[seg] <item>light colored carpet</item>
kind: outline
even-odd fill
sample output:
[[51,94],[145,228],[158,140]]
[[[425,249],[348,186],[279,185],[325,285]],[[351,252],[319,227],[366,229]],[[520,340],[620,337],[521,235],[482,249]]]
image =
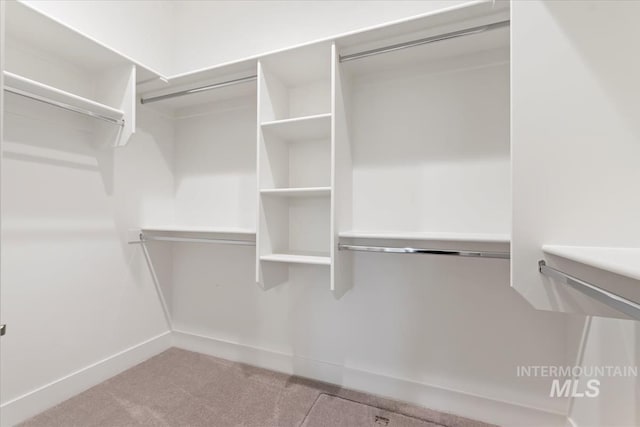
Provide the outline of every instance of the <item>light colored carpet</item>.
[[322,426],[333,427],[383,426],[394,427],[432,427],[437,425],[456,427],[487,427],[487,424],[326,384],[270,371],[179,349],[172,348],[20,424],[26,427],[84,427],[167,426],[171,427],[224,426],[286,427],[293,426],[318,427]]

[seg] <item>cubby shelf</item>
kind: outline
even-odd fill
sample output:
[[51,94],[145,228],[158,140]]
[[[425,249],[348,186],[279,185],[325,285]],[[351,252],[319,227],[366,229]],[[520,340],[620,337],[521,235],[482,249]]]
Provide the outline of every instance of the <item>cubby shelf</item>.
[[263,189],[259,191],[263,195],[281,197],[325,197],[330,196],[331,192],[331,187],[309,187],[305,188],[285,188]]
[[331,126],[331,113],[321,114],[295,118],[271,121],[262,123],[262,129],[265,134],[277,137],[285,141],[301,141],[322,139],[326,139],[330,138]]
[[640,280],[640,248],[597,247],[577,246],[549,245],[545,245],[541,248],[545,254],[553,255],[613,273],[637,280]]
[[260,260],[263,261],[286,263],[308,264],[317,265],[331,265],[331,259],[328,254],[324,255],[317,253],[310,253],[297,252],[295,253],[277,253],[260,256]]
[[510,243],[510,235],[501,234],[465,233],[441,232],[405,232],[383,231],[347,231],[338,233],[340,238],[366,239],[410,240],[415,241],[439,241],[462,242]]

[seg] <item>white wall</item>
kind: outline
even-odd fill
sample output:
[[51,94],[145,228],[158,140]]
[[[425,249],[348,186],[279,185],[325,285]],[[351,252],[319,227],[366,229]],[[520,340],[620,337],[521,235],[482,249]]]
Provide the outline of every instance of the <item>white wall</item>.
[[67,0],[44,1],[38,0],[24,0],[25,3],[34,8],[72,28],[118,51],[163,74],[173,69],[174,11],[176,3],[171,1],[121,0],[87,0],[83,1]]
[[[93,139],[93,120],[7,94],[5,106],[5,131],[3,144],[2,197],[2,320],[8,324],[10,333],[2,338],[2,425],[9,425],[27,415],[31,415],[102,379],[94,376],[80,385],[73,379],[60,389],[50,387],[45,396],[37,394],[40,387],[62,380],[68,375],[159,335],[168,330],[148,267],[140,246],[126,244],[126,229],[138,226],[143,219],[158,218],[163,221],[172,216],[172,123],[141,113],[137,134],[126,148],[114,150]],[[169,251],[156,251],[154,255],[160,277],[170,274]],[[113,370],[94,369],[102,375],[114,375]]]
[[[597,2],[515,1],[512,5],[512,127],[514,208],[513,285],[534,304],[547,309],[558,308],[553,285],[546,289],[536,268],[536,261],[542,258],[541,245],[545,243],[603,246],[640,247],[640,223],[638,219],[640,197],[638,160],[640,156],[640,106],[638,102],[640,63],[637,53],[637,41],[640,36],[636,20],[640,12],[640,2]],[[595,318],[587,323],[578,363],[584,366],[640,366],[640,326],[636,321]],[[574,398],[570,414],[578,426],[625,426],[640,425],[639,399],[640,381],[636,378],[605,378],[601,380],[600,395],[596,398]],[[592,271],[575,264],[568,265],[578,277],[608,286],[619,280],[615,275]]]

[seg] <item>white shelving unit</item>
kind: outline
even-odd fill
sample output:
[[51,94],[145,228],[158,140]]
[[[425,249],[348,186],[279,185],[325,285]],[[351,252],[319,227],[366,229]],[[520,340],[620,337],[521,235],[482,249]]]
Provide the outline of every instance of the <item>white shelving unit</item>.
[[330,249],[331,177],[331,133],[332,125],[331,102],[331,44],[322,43],[317,45],[297,49],[260,60],[258,66],[258,166],[259,206],[256,280],[267,288],[288,280],[288,264],[331,265]]
[[[169,78],[167,86],[155,81],[142,85],[143,98],[173,117],[177,126],[177,145],[190,144],[177,159],[178,171],[184,162],[185,179],[179,182],[178,208],[187,212],[179,222],[230,224],[241,203],[226,192],[240,182],[228,183],[224,180],[247,172],[245,163],[230,146],[236,144],[243,147],[249,137],[243,133],[253,123],[257,138],[256,186],[251,191],[243,178],[239,198],[254,197],[256,207],[256,280],[266,289],[287,281],[291,263],[330,266],[330,288],[338,298],[352,286],[352,252],[337,250],[340,241],[461,249],[508,252],[510,244],[509,145],[509,31],[506,25],[491,31],[342,62],[341,57],[452,31],[508,21],[507,5],[472,4],[435,14],[243,60],[223,66]],[[203,162],[198,180],[188,175],[188,166],[206,161],[211,144],[219,144],[218,151],[209,161],[230,158],[219,166],[230,173],[215,175]],[[204,118],[219,107],[221,114],[253,103],[258,106],[254,118],[235,116],[215,124]],[[198,197],[206,192],[219,195],[215,201]],[[199,91],[208,85],[220,85],[220,89]],[[211,182],[207,187],[196,187],[196,183]],[[172,96],[192,91],[189,96]]]
[[33,102],[38,101],[115,123],[108,126],[94,125],[95,139],[101,142],[105,141],[115,146],[125,145],[135,130],[136,81],[159,77],[157,73],[44,15],[21,2],[7,2],[6,13],[11,19],[6,20],[5,69],[6,89],[14,94],[5,99],[8,111],[17,108],[14,99],[15,94],[28,98]]
[[[512,285],[535,309],[615,318],[617,314],[592,295],[577,292],[559,276],[545,274],[539,267],[541,260],[548,267],[640,304],[640,194],[638,184],[640,180],[638,132],[628,127],[628,118],[637,115],[637,103],[620,102],[613,93],[638,93],[640,82],[634,73],[625,72],[640,66],[636,55],[612,55],[608,46],[615,46],[615,52],[633,52],[638,33],[636,27],[622,18],[632,9],[603,8],[598,15],[604,29],[597,35],[584,26],[584,19],[566,20],[560,29],[554,27],[555,13],[539,13],[529,26],[514,26],[512,36],[518,47],[513,49],[514,61],[520,65],[513,69],[513,80],[521,88],[512,97],[512,137],[514,142],[512,159],[513,229]],[[559,43],[567,34],[589,49],[568,55],[567,45]],[[545,38],[529,37],[534,27],[550,28]],[[592,69],[584,66],[584,57],[591,64],[599,64],[598,78],[594,81]],[[538,13],[533,4],[519,12],[527,14],[526,9]],[[577,8],[575,17],[586,12]],[[563,91],[560,103],[556,94]]]

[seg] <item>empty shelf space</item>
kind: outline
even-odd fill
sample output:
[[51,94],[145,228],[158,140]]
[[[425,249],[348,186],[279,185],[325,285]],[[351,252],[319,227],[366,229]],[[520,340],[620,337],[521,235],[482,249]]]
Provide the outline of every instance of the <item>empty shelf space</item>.
[[597,247],[577,246],[549,245],[544,245],[542,248],[544,253],[560,257],[586,265],[637,280],[640,280],[640,248]]
[[260,194],[264,195],[280,197],[323,197],[330,196],[331,192],[331,187],[308,187],[306,188],[284,188],[264,189],[260,190]]
[[264,133],[269,135],[274,136],[286,141],[298,141],[322,139],[329,139],[331,131],[331,113],[294,118],[267,122],[262,124],[262,129]]
[[277,253],[259,256],[261,261],[302,264],[323,265],[331,265],[331,257],[327,254],[315,252],[296,252],[294,253]]
[[101,118],[106,118],[112,121],[121,121],[124,116],[124,112],[106,105],[45,84],[4,70],[4,75],[5,91],[28,97],[43,102],[57,105],[69,110]]
[[339,237],[343,238],[364,239],[408,240],[415,241],[432,241],[455,242],[475,242],[498,243],[510,243],[510,235],[502,234],[463,233],[443,232],[405,232],[383,231],[351,231],[339,232]]

